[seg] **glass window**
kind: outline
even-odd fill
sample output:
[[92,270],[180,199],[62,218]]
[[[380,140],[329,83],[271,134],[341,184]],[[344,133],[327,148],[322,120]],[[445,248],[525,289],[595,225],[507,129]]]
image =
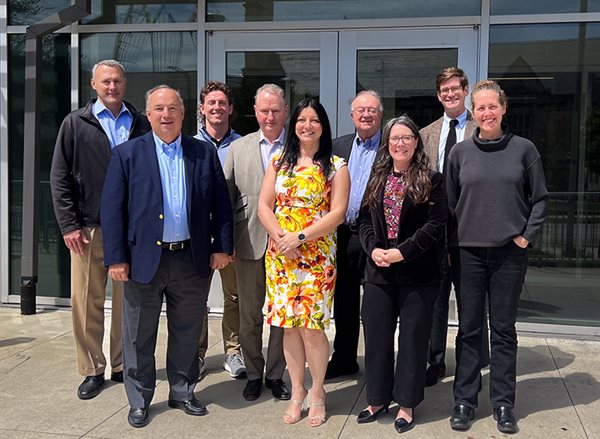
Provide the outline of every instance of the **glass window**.
[[542,157],[550,196],[547,220],[535,248],[530,254],[530,266],[522,296],[519,317],[521,321],[597,326],[600,322],[599,288],[600,280],[600,142],[600,23],[587,24],[502,25],[490,27],[489,77],[499,81],[509,98],[506,120],[514,133],[530,139],[535,143]]
[[357,91],[371,89],[377,91],[382,96],[384,107],[383,121],[406,113],[413,119],[418,126],[423,127],[442,116],[443,110],[436,96],[435,85],[435,76],[445,67],[457,65],[458,49],[405,49],[383,50],[361,50],[357,52]]
[[[42,122],[40,148],[39,240],[38,246],[39,268],[39,279],[37,289],[39,295],[50,296],[69,297],[70,287],[70,259],[55,219],[49,184],[50,167],[57,133],[62,120],[70,110],[70,34],[53,34],[43,38],[43,62],[41,114]],[[10,259],[10,294],[20,294],[20,281],[23,173],[23,139],[24,125],[25,35],[9,35],[8,44],[9,55],[8,64],[8,87],[10,91],[8,102],[9,124],[9,161]]]
[[82,20],[82,24],[130,24],[153,23],[184,23],[197,21],[197,0],[183,0],[166,2],[154,0],[139,1],[133,0],[92,0],[92,8],[91,15]]
[[186,112],[183,129],[184,134],[195,135],[197,131],[196,115],[197,105],[197,32],[144,32],[130,33],[81,34],[80,101],[82,105],[90,99],[96,96],[90,86],[91,71],[94,64],[103,59],[115,59],[123,64],[126,71],[127,83],[126,100],[130,102],[140,111],[144,111],[145,107],[144,99],[146,91],[157,85],[166,84],[180,91],[185,104]]
[[534,14],[561,13],[594,12],[600,11],[600,0],[569,1],[561,0],[530,0],[526,1],[520,0],[492,0],[491,7],[491,14],[496,15]]
[[69,0],[11,0],[7,2],[8,8],[9,25],[28,25],[34,23],[70,6],[72,2]]
[[399,4],[398,0],[374,0],[367,4],[361,0],[261,0],[251,1],[207,0],[206,21],[211,22],[291,21],[368,19],[389,18],[405,18],[447,16],[471,16],[480,14],[480,0],[441,0],[405,1]]
[[310,52],[228,52],[226,59],[226,83],[231,87],[235,106],[235,113],[232,125],[237,132],[243,135],[259,130],[253,107],[255,93],[258,88],[266,83],[275,83],[284,89],[290,113],[297,103],[308,96],[319,97],[320,75],[320,54],[316,51]]

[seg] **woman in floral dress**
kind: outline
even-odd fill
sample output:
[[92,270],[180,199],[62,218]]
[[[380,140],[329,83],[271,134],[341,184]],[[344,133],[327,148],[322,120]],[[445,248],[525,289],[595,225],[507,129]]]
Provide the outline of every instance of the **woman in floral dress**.
[[304,368],[307,361],[312,378],[312,388],[308,422],[310,426],[320,426],[326,421],[324,380],[329,354],[329,344],[324,330],[329,324],[335,279],[335,264],[336,228],[343,221],[348,201],[350,184],[348,171],[343,160],[332,154],[331,130],[327,115],[322,105],[311,97],[299,103],[292,114],[285,145],[280,156],[276,157],[266,172],[259,200],[259,217],[270,237],[265,259],[267,292],[267,320],[269,324],[285,328],[284,339],[284,351],[292,384],[292,400],[282,420],[291,425],[301,420],[303,403],[308,393],[304,383]]

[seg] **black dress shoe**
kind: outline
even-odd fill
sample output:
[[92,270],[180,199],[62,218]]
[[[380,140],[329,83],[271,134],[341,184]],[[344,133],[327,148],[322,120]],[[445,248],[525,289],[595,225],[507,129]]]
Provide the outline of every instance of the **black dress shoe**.
[[510,434],[514,434],[519,431],[516,419],[513,414],[512,409],[509,407],[504,406],[494,407],[493,413],[493,417],[497,422],[497,428],[500,432]]
[[475,415],[475,409],[471,407],[461,404],[457,404],[454,408],[453,414],[450,419],[450,424],[452,429],[459,431],[467,431],[470,427],[470,422],[474,419]]
[[430,387],[436,385],[439,380],[445,376],[445,372],[446,370],[445,366],[431,365],[427,368],[425,382],[425,387]]
[[209,413],[207,409],[198,399],[193,398],[193,399],[187,401],[183,401],[169,400],[168,405],[169,407],[178,409],[183,410],[186,414],[196,416],[203,416]]
[[129,411],[128,418],[127,418],[130,425],[135,428],[141,428],[145,426],[149,423],[148,409],[144,408],[131,408]]
[[111,381],[121,383],[123,382],[123,371],[119,371],[121,372],[112,372],[111,375]]
[[333,379],[340,376],[349,375],[353,375],[359,372],[359,366],[355,360],[350,362],[335,361],[331,360],[328,364],[325,376],[325,380]]
[[97,396],[101,391],[105,383],[104,374],[93,376],[87,376],[81,384],[78,389],[77,394],[80,399],[85,400],[91,399]]
[[262,379],[249,379],[243,391],[243,397],[248,401],[252,401],[257,399],[260,397],[262,384]]
[[397,418],[394,422],[394,426],[395,428],[398,433],[402,433],[410,430],[415,426],[414,422],[415,418],[414,407],[413,409],[412,418],[410,422],[403,418]]
[[370,423],[375,421],[379,415],[385,411],[387,413],[389,410],[389,403],[381,406],[378,410],[372,413],[367,409],[360,412],[357,418],[357,423],[361,424]]
[[291,400],[291,393],[285,383],[282,379],[273,379],[273,380],[266,378],[265,380],[265,384],[267,388],[271,389],[272,393],[274,397],[280,400]]

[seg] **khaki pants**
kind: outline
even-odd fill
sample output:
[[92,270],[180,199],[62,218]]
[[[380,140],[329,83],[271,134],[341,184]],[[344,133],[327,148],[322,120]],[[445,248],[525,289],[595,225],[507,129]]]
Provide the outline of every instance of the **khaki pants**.
[[[77,255],[71,252],[71,291],[73,328],[77,354],[77,362],[79,373],[83,376],[90,376],[103,374],[107,364],[102,348],[104,335],[104,306],[108,272],[104,265],[102,241],[102,233],[100,227],[84,227],[83,231],[90,243],[85,245],[83,255]],[[112,372],[118,372],[123,370],[121,339],[121,319],[123,286],[122,282],[113,282],[113,288],[110,341],[110,358]]]
[[[236,277],[234,263],[231,263],[223,269],[219,271],[223,293],[224,302],[224,306],[222,322],[222,329],[223,345],[225,354],[240,354],[239,331],[240,320],[239,319],[239,304]],[[199,347],[199,356],[204,359],[208,348],[208,311],[206,310],[203,317],[204,321]]]

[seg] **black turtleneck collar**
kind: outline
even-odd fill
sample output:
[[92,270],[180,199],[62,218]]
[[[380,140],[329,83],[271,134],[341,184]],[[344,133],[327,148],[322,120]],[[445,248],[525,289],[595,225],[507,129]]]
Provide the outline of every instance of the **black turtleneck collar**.
[[477,127],[473,135],[473,140],[476,146],[481,150],[485,152],[491,152],[503,150],[507,145],[509,141],[513,135],[509,130],[508,125],[502,124],[501,126],[503,135],[500,138],[491,140],[483,139],[479,137],[480,129],[481,128]]

